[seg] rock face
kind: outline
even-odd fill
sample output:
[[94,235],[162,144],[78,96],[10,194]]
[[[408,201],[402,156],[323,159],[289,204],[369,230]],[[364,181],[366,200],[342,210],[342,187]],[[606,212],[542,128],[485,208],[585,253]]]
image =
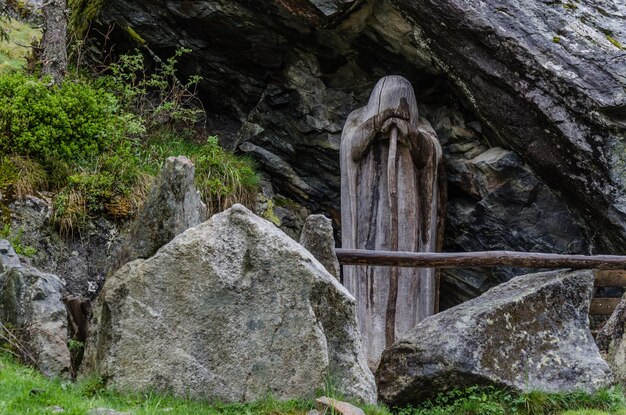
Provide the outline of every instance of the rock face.
[[625,334],[626,312],[626,295],[617,306],[609,319],[598,333],[596,338],[596,342],[603,356],[611,368],[617,382],[622,384],[626,384],[626,341]]
[[[119,28],[132,28],[162,58],[181,45],[193,50],[179,66],[183,73],[203,75],[202,96],[214,122],[209,127],[221,136],[224,145],[252,154],[270,177],[277,192],[333,219],[336,230],[339,224],[339,146],[341,129],[350,111],[365,104],[375,81],[385,75],[400,74],[413,82],[420,105],[420,113],[431,122],[443,144],[449,181],[449,211],[446,250],[522,249],[564,253],[622,253],[626,244],[626,226],[624,172],[626,52],[617,45],[626,43],[625,6],[604,0],[595,0],[570,7],[564,3],[528,0],[354,0],[286,0],[267,2],[208,0],[186,2],[110,0],[98,20],[104,34],[112,22]],[[525,271],[501,268],[488,277],[466,269],[444,274],[442,283],[443,305],[447,307],[480,294],[490,287]],[[116,29],[109,38],[119,50],[134,50],[136,42],[124,30]],[[488,153],[484,159],[472,160],[497,146],[504,152]]]
[[300,244],[312,254],[325,268],[329,273],[339,280],[340,276],[340,265],[335,252],[335,241],[333,235],[332,221],[323,215],[311,215],[307,217],[300,238]]
[[620,44],[626,42],[626,4],[596,0],[572,7],[560,2],[505,0],[470,1],[460,0],[393,0],[394,5],[406,15],[420,37],[426,41],[428,53],[444,71],[448,79],[458,87],[473,113],[479,117],[491,140],[519,153],[545,183],[557,190],[585,222],[600,249],[624,253],[626,234],[624,151],[626,116],[626,52]]
[[[440,111],[440,123],[435,126],[444,144],[446,165],[450,194],[446,223],[444,251],[452,252],[461,251],[506,250],[533,252],[553,252],[577,254],[589,254],[591,248],[583,228],[578,222],[576,217],[558,195],[539,179],[517,153],[498,147],[488,148],[477,139],[478,134],[452,111],[446,111],[444,116]],[[475,297],[490,288],[528,271],[524,269],[505,267],[497,267],[489,270],[460,268],[442,270],[441,291],[441,307],[445,309]]]
[[612,383],[611,371],[600,355],[589,330],[588,310],[593,288],[594,276],[591,271],[556,271],[521,276],[490,290],[481,296],[425,320],[416,326],[412,335],[398,342],[384,352],[376,375],[380,400],[392,405],[415,403],[431,398],[439,392],[476,384],[503,386],[525,391],[534,390],[557,392],[580,390],[592,391]]
[[193,163],[183,155],[178,157],[169,157],[165,162],[164,166],[152,188],[148,197],[137,217],[131,225],[130,234],[121,249],[114,267],[113,271],[126,263],[139,258],[148,258],[155,254],[159,248],[169,242],[177,235],[189,228],[200,224],[206,219],[207,211],[194,184],[195,176],[195,169]]
[[356,320],[354,299],[323,267],[313,256],[270,223],[256,216],[239,204],[198,226],[185,231],[147,260],[137,260],[125,265],[108,279],[94,309],[93,334],[87,346],[81,371],[99,373],[113,385],[124,390],[160,389],[180,395],[234,401],[251,401],[270,394],[277,398],[311,397],[329,374],[335,379],[337,390],[346,395],[372,403],[376,399],[374,379],[365,362]]
[[0,323],[9,327],[14,333],[27,347],[29,356],[33,362],[44,375],[52,377],[69,377],[71,365],[70,354],[67,344],[67,313],[61,299],[62,282],[55,275],[42,273],[31,267],[14,266],[4,261],[5,272],[0,273]]

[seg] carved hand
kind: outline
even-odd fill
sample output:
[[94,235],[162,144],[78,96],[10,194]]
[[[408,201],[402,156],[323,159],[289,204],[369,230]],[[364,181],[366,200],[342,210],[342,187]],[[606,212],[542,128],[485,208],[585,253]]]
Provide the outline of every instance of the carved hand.
[[401,104],[399,108],[395,109],[386,109],[381,113],[377,114],[374,118],[374,129],[378,132],[382,132],[383,125],[390,119],[409,120],[410,118],[410,114],[408,108],[409,107],[405,107]]
[[406,120],[398,118],[389,118],[383,125],[381,129],[381,133],[385,136],[389,136],[389,135],[394,127],[398,130],[398,138],[399,142],[407,146],[413,141],[417,138],[418,131],[411,123]]

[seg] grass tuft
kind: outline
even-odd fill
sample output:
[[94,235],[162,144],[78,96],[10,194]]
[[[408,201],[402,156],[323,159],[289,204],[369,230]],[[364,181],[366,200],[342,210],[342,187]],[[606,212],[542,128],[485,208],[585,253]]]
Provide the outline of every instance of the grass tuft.
[[7,71],[24,68],[31,53],[31,45],[38,42],[41,37],[41,30],[33,27],[29,24],[16,19],[9,20],[5,18],[0,18],[0,27],[8,34],[8,39],[0,39],[0,74],[6,73]]

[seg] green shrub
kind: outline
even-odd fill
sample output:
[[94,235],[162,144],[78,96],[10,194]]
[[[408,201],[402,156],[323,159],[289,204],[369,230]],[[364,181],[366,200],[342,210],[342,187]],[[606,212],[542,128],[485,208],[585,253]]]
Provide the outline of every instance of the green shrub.
[[[198,142],[198,136],[206,137],[206,131],[196,123],[204,114],[195,92],[199,77],[192,77],[186,84],[178,79],[176,69],[178,59],[189,51],[179,49],[174,56],[164,61],[157,60],[155,72],[147,72],[142,54],[123,55],[118,62],[110,67],[110,75],[96,80],[67,79],[60,87],[16,71],[0,78],[0,155],[0,192],[11,197],[20,197],[43,189],[54,191],[52,221],[64,235],[69,235],[88,224],[92,217],[104,215],[118,219],[129,217],[143,204],[153,179],[168,156],[188,156],[196,164],[196,183],[212,214],[237,203],[253,205],[260,181],[251,158],[237,156],[221,148],[216,137],[209,137],[206,142]],[[86,7],[97,6],[99,1],[75,0]]]
[[51,159],[70,160],[85,160],[119,142],[126,134],[141,132],[141,123],[131,115],[121,113],[115,96],[101,89],[94,88],[88,84],[80,82],[66,82],[60,86],[49,86],[45,82],[23,74],[17,72],[0,77],[0,150],[7,154],[15,152],[41,160]]
[[[192,126],[205,117],[202,103],[197,96],[197,87],[202,78],[198,76],[192,76],[185,83],[179,78],[176,67],[181,57],[191,52],[191,49],[180,49],[176,51],[174,55],[165,60],[158,59],[151,51],[151,56],[156,60],[154,70],[148,70],[144,55],[138,51],[133,54],[122,55],[118,62],[111,64],[109,68],[110,74],[99,81],[115,92],[122,105],[126,110],[139,115],[144,119],[148,128],[173,127],[185,127]],[[132,27],[126,29],[132,31]]]

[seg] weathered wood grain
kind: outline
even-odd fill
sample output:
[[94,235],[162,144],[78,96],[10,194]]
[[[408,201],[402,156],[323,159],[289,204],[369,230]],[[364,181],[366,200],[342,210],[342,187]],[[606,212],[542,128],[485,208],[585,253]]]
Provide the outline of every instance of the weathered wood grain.
[[339,262],[343,265],[361,265],[387,267],[433,268],[476,267],[509,266],[533,268],[562,268],[585,269],[618,270],[626,270],[626,256],[600,255],[592,256],[506,251],[491,251],[444,253],[395,252],[389,251],[374,251],[351,249],[337,249],[336,251]]
[[[347,249],[394,250],[421,252],[433,252],[440,246],[443,227],[442,213],[445,197],[445,177],[443,173],[442,152],[435,133],[426,120],[420,119],[412,85],[399,75],[382,78],[375,87],[366,106],[351,112],[343,130],[340,154],[341,166],[342,246]],[[381,353],[391,341],[407,333],[420,321],[435,312],[437,293],[437,274],[435,269],[394,269],[375,267],[356,267],[346,266],[343,273],[344,283],[357,300],[357,313],[369,365],[376,368]]]

